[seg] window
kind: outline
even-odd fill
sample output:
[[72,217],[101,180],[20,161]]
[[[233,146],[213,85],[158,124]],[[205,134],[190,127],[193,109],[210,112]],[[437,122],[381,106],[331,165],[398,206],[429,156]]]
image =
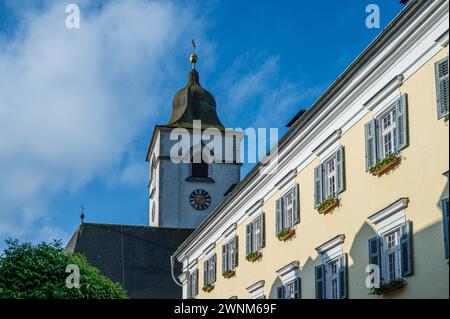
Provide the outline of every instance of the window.
[[366,162],[366,170],[369,171],[371,167],[391,154],[395,154],[406,147],[408,143],[407,103],[407,96],[402,94],[393,104],[389,109],[380,116],[374,119],[365,125]]
[[265,245],[265,233],[264,228],[265,230],[264,214],[261,214],[257,217],[250,223],[246,227],[246,254],[257,252],[261,250]]
[[316,299],[343,299],[347,298],[347,258],[346,253],[331,260],[326,261],[321,265],[316,267]]
[[192,163],[192,171],[191,176],[194,177],[199,177],[203,178],[208,177],[208,173],[209,169],[208,168],[208,164],[204,162],[203,161],[199,163]]
[[387,282],[393,281],[401,277],[400,260],[401,256],[400,245],[400,230],[396,228],[396,230],[388,234],[383,236],[384,258],[384,266],[386,270],[386,275],[385,277]]
[[204,286],[210,285],[214,283],[216,280],[216,256],[215,254],[210,257],[204,262]]
[[296,278],[295,280],[290,282],[285,285],[282,285],[277,288],[277,299],[300,299],[300,278]]
[[368,218],[376,226],[377,236],[369,239],[368,246],[369,264],[376,265],[380,268],[380,281],[384,283],[388,283],[395,280],[405,280],[408,276],[412,275],[412,268],[411,223],[406,220],[405,209],[408,203],[408,198],[400,198],[400,199]]
[[343,251],[342,245],[346,235],[341,234],[332,239],[319,247],[315,249],[322,257],[322,264],[315,267],[315,283],[316,299],[346,299],[348,296],[348,283],[347,278],[348,274],[347,259],[347,255]]
[[446,57],[435,64],[436,89],[437,103],[437,113],[439,119],[444,117],[449,114],[449,70],[448,57]]
[[229,270],[233,270],[237,267],[238,263],[238,237],[235,237],[232,239],[227,243],[222,246],[222,274]]
[[412,274],[412,265],[411,242],[410,225],[408,221],[380,236],[375,237],[369,240],[369,263],[377,265],[380,267],[380,272],[381,276],[380,281],[386,283],[401,279],[405,279]]
[[445,258],[449,259],[449,237],[448,239],[449,231],[449,198],[447,198],[442,200],[441,205],[442,210],[443,214],[443,218],[444,236],[444,238]]
[[299,261],[294,261],[278,270],[277,269],[277,273],[281,281],[281,285],[277,286],[277,299],[300,299],[301,283],[299,276]]
[[325,164],[326,170],[326,197],[330,196],[335,195],[336,191],[336,162],[336,157],[334,156]]
[[300,219],[299,212],[298,189],[298,185],[296,184],[287,191],[281,198],[276,201],[276,235],[286,229],[294,227],[294,225],[298,223]]
[[381,127],[382,153],[381,157],[383,158],[387,156],[388,154],[393,153],[396,148],[396,122],[395,109],[391,109],[384,115],[380,119]]
[[315,207],[318,208],[322,202],[344,191],[345,182],[344,169],[344,148],[341,146],[331,157],[315,168],[314,172],[315,184],[315,191],[314,195]]
[[188,292],[188,297],[191,298],[192,298],[198,295],[198,269],[196,269],[189,274],[188,287],[187,286]]

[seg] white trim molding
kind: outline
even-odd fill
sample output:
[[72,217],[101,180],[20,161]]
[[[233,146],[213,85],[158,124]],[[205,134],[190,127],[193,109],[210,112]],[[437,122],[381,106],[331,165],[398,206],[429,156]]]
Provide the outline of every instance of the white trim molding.
[[400,199],[378,212],[367,218],[372,223],[376,225],[377,233],[382,234],[387,231],[406,222],[405,208],[408,206],[409,198],[400,198]]
[[228,238],[232,236],[230,235],[234,235],[235,230],[236,232],[237,227],[237,223],[233,223],[226,231],[224,231],[222,235],[223,235],[223,239],[227,239]]
[[215,241],[214,243],[211,243],[203,252],[204,255],[207,256],[211,254],[214,250],[216,246],[216,245]]
[[297,175],[297,169],[293,169],[290,171],[278,181],[279,182],[275,184],[275,186],[279,191],[283,192],[288,189],[295,185],[296,180],[295,179]]
[[339,142],[342,134],[342,131],[343,130],[339,129],[335,131],[330,135],[320,144],[312,151],[315,156],[322,158],[327,158],[335,151],[336,151],[339,146]]
[[343,254],[343,249],[342,245],[345,239],[345,234],[341,234],[316,248],[316,252],[321,255],[322,255],[323,262],[325,263],[329,260],[331,260]]
[[262,212],[262,208],[265,200],[261,199],[257,201],[251,208],[246,211],[248,217],[249,217],[253,215],[258,212]]
[[292,282],[297,278],[299,277],[299,261],[294,261],[278,270],[276,272],[278,275],[284,286]]
[[246,288],[247,292],[249,292],[251,296],[252,299],[259,299],[264,298],[264,293],[263,289],[266,281],[262,280],[260,281],[259,281]]

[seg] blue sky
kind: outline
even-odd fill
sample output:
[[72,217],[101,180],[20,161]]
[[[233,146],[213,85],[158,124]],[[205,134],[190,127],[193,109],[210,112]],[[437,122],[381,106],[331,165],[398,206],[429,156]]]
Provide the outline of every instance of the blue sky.
[[[0,240],[10,236],[25,240],[38,241],[57,237],[67,241],[79,223],[79,206],[84,202],[88,222],[146,225],[148,217],[146,152],[154,125],[167,123],[170,116],[171,101],[176,91],[185,85],[189,69],[188,58],[191,38],[197,39],[198,67],[201,83],[216,97],[219,115],[226,127],[279,127],[280,135],[286,131],[285,125],[300,109],[310,106],[336,78],[381,31],[403,7],[398,1],[332,1],[144,1],[36,1],[0,0],[0,175]],[[81,29],[65,29],[65,5],[76,2],[81,7]],[[381,29],[365,28],[366,5],[377,3],[381,11]],[[250,170],[252,164],[245,164],[242,176]]]

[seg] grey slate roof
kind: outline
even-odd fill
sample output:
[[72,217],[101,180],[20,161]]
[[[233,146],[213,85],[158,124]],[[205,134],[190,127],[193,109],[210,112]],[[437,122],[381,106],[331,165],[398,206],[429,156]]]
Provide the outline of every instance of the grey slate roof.
[[[79,253],[85,255],[89,262],[100,270],[102,274],[114,281],[120,283],[127,290],[129,298],[156,298],[173,299],[182,297],[182,288],[174,283],[171,274],[170,257],[181,243],[192,233],[193,229],[163,228],[140,226],[116,225],[83,223],[76,230],[66,247],[66,252]],[[177,277],[181,272],[181,265],[176,261],[174,273]]]

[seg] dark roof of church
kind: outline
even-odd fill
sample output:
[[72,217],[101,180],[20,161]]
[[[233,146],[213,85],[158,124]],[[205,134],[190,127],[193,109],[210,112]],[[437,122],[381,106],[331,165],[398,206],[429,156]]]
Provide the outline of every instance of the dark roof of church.
[[177,92],[173,100],[172,107],[172,114],[168,125],[176,127],[189,128],[193,128],[193,120],[201,120],[201,127],[202,129],[211,127],[223,130],[224,128],[217,115],[216,108],[216,102],[212,94],[201,86],[199,80],[199,75],[195,68],[190,71],[187,85],[184,88]]
[[[102,274],[114,281],[120,283],[127,291],[129,298],[152,298],[177,299],[182,297],[182,288],[175,284],[172,278],[170,257],[181,243],[192,233],[193,229],[165,228],[142,226],[116,225],[83,223],[76,230],[66,247],[66,252],[80,253],[86,256],[90,264],[98,268]],[[176,278],[181,272],[181,265],[176,261],[174,272]]]

